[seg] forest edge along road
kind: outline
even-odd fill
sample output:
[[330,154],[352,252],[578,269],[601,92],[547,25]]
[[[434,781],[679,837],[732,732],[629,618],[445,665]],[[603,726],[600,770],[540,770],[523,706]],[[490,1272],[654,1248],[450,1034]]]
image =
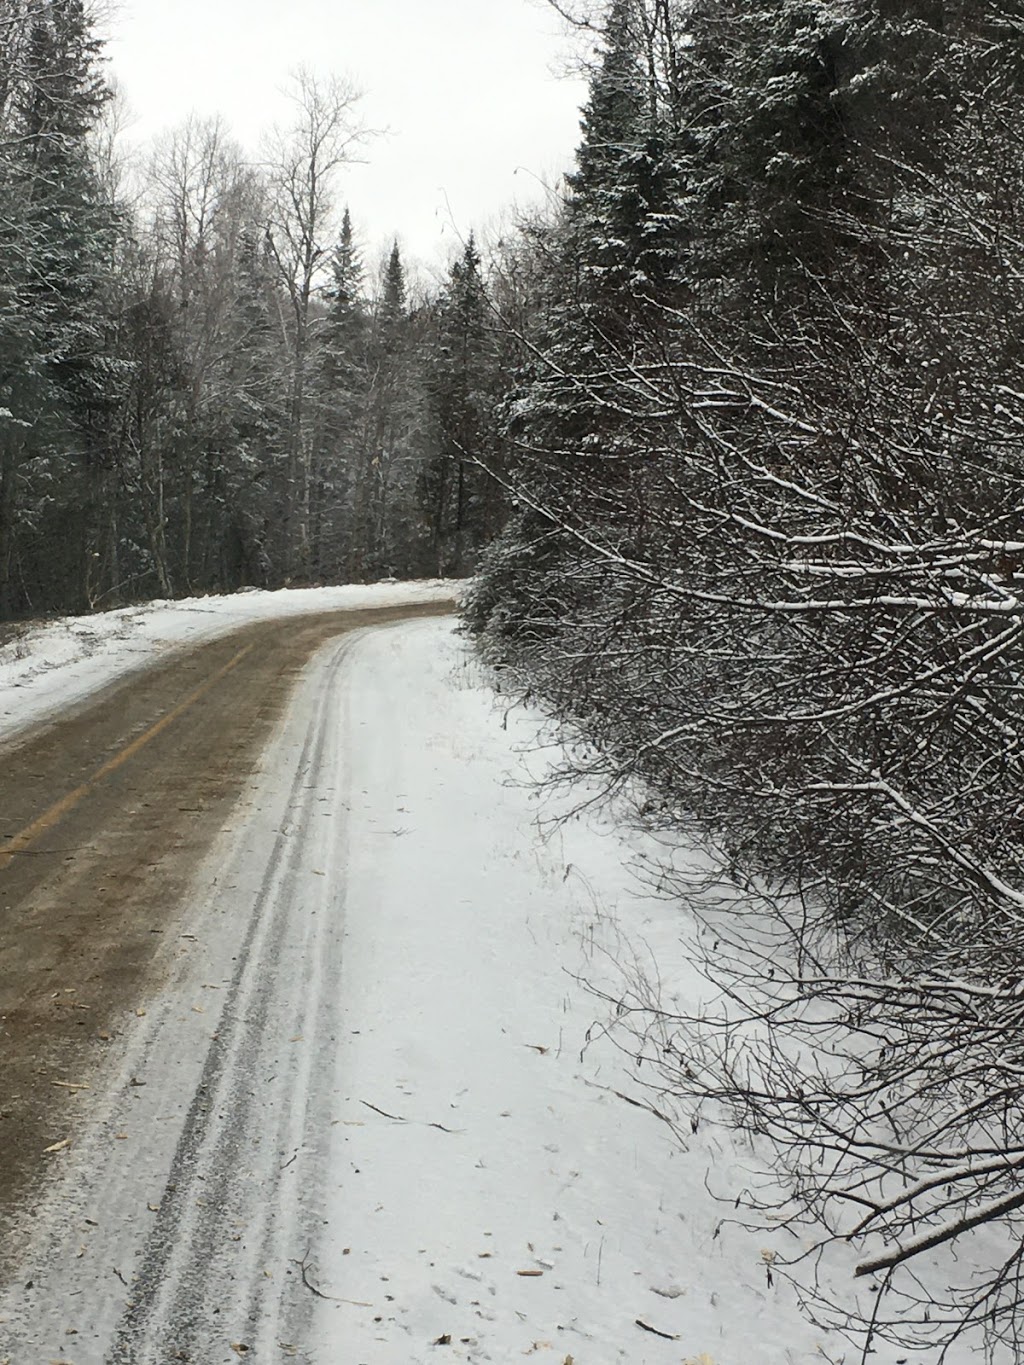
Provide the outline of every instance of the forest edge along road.
[[348,631],[453,611],[454,601],[332,612],[255,623],[176,654],[170,660],[123,679],[68,715],[0,747],[0,1049],[3,1083],[0,1093],[0,1228],[43,1188],[53,1147],[75,1141],[74,1096],[99,1083],[106,1051],[127,1011],[140,1011],[173,953],[179,910],[193,875],[229,819],[305,664],[326,640]]

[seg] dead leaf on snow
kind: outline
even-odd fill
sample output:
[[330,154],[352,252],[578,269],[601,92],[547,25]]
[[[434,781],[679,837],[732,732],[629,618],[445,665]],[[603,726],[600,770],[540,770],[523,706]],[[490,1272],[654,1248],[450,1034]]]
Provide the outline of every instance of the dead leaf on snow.
[[240,1356],[247,1354],[251,1348],[246,1343],[230,1343],[230,1349]]
[[544,1272],[539,1269],[524,1269],[516,1271],[516,1274],[521,1277],[541,1277]]
[[541,1055],[547,1055],[550,1049],[546,1046],[530,1044],[526,1044],[525,1046]]
[[450,1334],[443,1334],[432,1343],[433,1346],[449,1345],[453,1342]]

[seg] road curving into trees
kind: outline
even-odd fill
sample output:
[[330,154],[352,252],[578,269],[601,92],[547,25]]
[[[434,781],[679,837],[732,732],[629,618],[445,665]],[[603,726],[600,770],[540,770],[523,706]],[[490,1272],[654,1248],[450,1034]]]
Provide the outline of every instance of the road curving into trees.
[[[294,687],[313,654],[332,637],[409,618],[450,613],[453,603],[440,603],[328,613],[253,624],[191,649],[118,683],[61,719],[0,748],[0,1052],[4,1081],[0,1107],[0,1229],[43,1194],[56,1159],[75,1137],[74,1100],[89,1097],[128,1011],[141,1016],[181,949],[182,917],[192,879],[237,808]],[[9,1254],[19,1248],[4,1238]]]

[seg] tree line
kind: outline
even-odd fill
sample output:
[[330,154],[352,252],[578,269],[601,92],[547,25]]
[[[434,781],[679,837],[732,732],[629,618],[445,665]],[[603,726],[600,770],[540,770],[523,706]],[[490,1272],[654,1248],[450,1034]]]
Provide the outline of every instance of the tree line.
[[471,238],[438,287],[410,291],[398,243],[379,271],[363,262],[350,216],[339,214],[341,176],[366,139],[354,90],[345,83],[299,71],[290,88],[290,120],[270,134],[257,156],[245,154],[220,121],[192,118],[162,139],[129,175],[119,150],[122,104],[105,77],[102,44],[84,0],[5,0],[0,7],[0,618],[116,605],[119,601],[234,588],[466,572],[502,517],[502,497],[469,458],[490,435],[487,395],[501,383],[502,347],[486,306],[481,256]]
[[[649,1060],[659,1095],[674,1094],[697,1122],[720,1115],[775,1145],[779,1184],[729,1193],[748,1216],[794,1229],[792,1269],[819,1318],[853,1331],[947,1352],[981,1332],[994,1359],[1022,1356],[1024,1000],[1024,698],[1021,687],[1024,629],[1024,7],[1016,0],[617,0],[577,18],[600,33],[576,165],[560,211],[524,229],[518,249],[531,278],[530,308],[506,317],[520,344],[516,383],[501,403],[511,520],[488,552],[466,612],[487,653],[591,742],[578,764],[625,788],[640,779],[645,820],[708,842],[725,911],[706,911],[707,963],[719,1006],[669,1013],[641,986],[619,1002],[626,1047]],[[812,1271],[835,1243],[854,1246],[863,1293],[829,1304]],[[691,897],[683,870],[655,869],[659,884]]]

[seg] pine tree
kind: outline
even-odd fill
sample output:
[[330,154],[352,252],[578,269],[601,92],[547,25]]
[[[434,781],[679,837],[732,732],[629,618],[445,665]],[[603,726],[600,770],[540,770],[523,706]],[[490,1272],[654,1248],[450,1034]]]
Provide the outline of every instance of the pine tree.
[[649,12],[642,0],[614,0],[603,36],[604,52],[593,76],[583,113],[576,171],[568,177],[567,247],[578,259],[577,287],[580,304],[589,309],[593,327],[621,335],[639,324],[645,298],[664,303],[681,276],[687,237],[680,209],[680,131],[669,88],[653,65],[650,44],[658,16]]
[[565,210],[543,247],[550,260],[537,334],[531,338],[534,359],[524,367],[523,387],[510,410],[509,436],[523,464],[538,480],[538,500],[569,525],[587,521],[622,549],[642,533],[636,513],[643,507],[637,495],[644,455],[634,439],[635,418],[644,399],[634,380],[642,355],[663,354],[665,312],[685,292],[689,238],[683,208],[685,187],[679,169],[686,161],[686,136],[679,117],[674,84],[657,69],[651,46],[663,14],[640,0],[614,0],[604,35],[602,54],[591,79],[575,173],[569,177]]
[[361,437],[371,378],[368,352],[370,319],[363,291],[363,266],[355,241],[350,212],[345,208],[338,242],[330,260],[330,282],[325,292],[326,306],[319,333],[320,373],[318,382],[320,413],[315,482],[313,538],[313,569],[318,580],[344,577],[357,538],[355,508],[360,495]]
[[359,342],[365,329],[366,313],[362,292],[363,284],[363,266],[355,243],[350,213],[347,207],[344,211],[340,236],[330,262],[330,283],[326,291],[327,307],[323,329],[323,351],[328,372],[341,375],[351,358],[350,353]]
[[686,136],[677,106],[676,73],[661,71],[655,53],[665,20],[664,8],[636,0],[613,0],[583,117],[576,172],[568,178],[566,202],[557,222],[537,234],[538,257],[546,262],[536,314],[516,387],[507,402],[505,430],[513,480],[521,502],[500,546],[489,557],[476,597],[478,620],[506,593],[515,603],[509,611],[498,606],[495,618],[513,633],[527,617],[531,639],[538,642],[553,625],[554,602],[569,597],[584,612],[594,589],[609,600],[585,540],[630,554],[645,537],[645,500],[642,489],[646,449],[635,437],[645,395],[636,379],[645,355],[662,354],[662,318],[685,288],[689,235],[683,211],[682,149]]
[[437,303],[437,319],[428,384],[436,430],[436,449],[423,465],[420,476],[422,502],[428,532],[430,569],[440,576],[466,574],[476,551],[497,532],[503,504],[496,485],[481,469],[500,465],[499,441],[493,414],[498,397],[495,352],[479,252],[471,234],[461,255],[452,264],[446,284]]
[[405,269],[397,239],[393,244],[384,272],[382,294],[378,320],[378,324],[385,348],[393,342],[397,343],[401,333],[401,326],[406,316],[407,306],[407,297]]
[[410,439],[415,423],[416,395],[415,383],[416,361],[401,250],[396,239],[381,271],[379,293],[370,323],[367,344],[367,383],[359,455],[354,484],[354,530],[349,573],[356,580],[396,574],[410,538],[411,506],[405,506],[411,457]]
[[[48,596],[61,593],[60,583],[74,584],[65,602],[88,607],[97,587],[94,579],[95,547],[111,491],[110,427],[126,378],[125,366],[111,354],[112,325],[107,313],[110,273],[120,223],[117,211],[105,201],[91,163],[87,137],[109,95],[97,67],[101,47],[80,0],[49,0],[33,9],[26,34],[18,80],[11,93],[7,117],[12,136],[7,157],[11,188],[21,201],[18,254],[8,275],[8,299],[14,314],[32,318],[33,350],[24,353],[24,364],[8,376],[8,390],[33,428],[32,446],[49,454],[48,462],[36,468],[36,478],[47,481],[46,516],[20,554],[26,577],[39,575]],[[3,441],[0,546],[0,611],[13,608],[10,566],[19,499],[33,494],[21,486],[18,451],[25,452],[24,428],[14,427]]]

